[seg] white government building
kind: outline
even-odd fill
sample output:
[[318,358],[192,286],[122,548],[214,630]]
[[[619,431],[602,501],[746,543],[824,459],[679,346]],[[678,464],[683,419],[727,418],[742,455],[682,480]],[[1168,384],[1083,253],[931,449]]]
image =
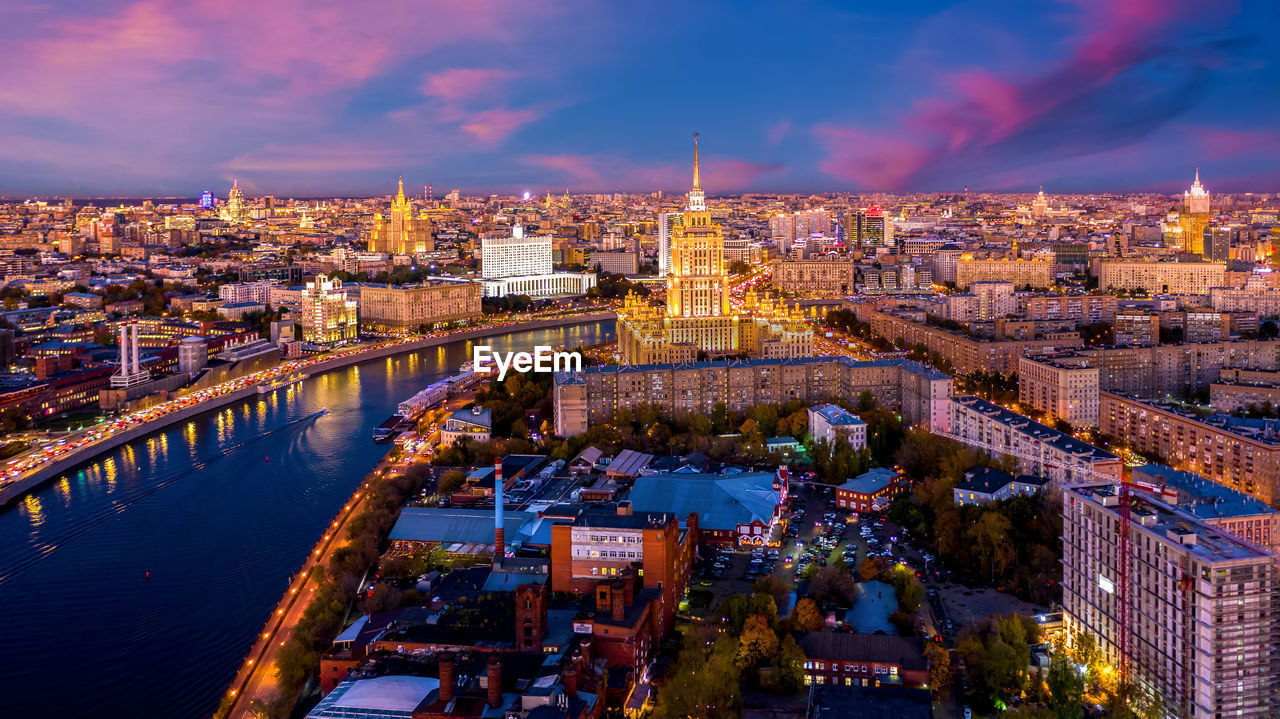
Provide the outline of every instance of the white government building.
[[481,271],[484,297],[501,297],[509,295],[547,296],[552,295],[582,295],[596,285],[596,273],[553,272],[552,237],[548,235],[525,237],[523,227],[516,225],[510,237],[481,237]]

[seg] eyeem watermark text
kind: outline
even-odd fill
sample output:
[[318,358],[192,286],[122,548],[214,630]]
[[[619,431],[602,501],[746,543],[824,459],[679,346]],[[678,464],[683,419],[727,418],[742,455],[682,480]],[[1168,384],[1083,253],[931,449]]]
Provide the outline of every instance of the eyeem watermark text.
[[496,365],[499,382],[504,380],[509,370],[520,372],[541,372],[582,371],[583,361],[581,353],[574,351],[567,352],[555,351],[549,346],[535,346],[533,352],[496,352],[491,346],[478,345],[473,348],[473,369],[479,373],[488,374],[492,372],[492,367]]

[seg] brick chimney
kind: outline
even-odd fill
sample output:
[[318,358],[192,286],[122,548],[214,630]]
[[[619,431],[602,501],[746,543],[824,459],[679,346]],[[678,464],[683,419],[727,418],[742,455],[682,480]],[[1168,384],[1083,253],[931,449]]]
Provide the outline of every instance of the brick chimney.
[[562,673],[562,682],[564,686],[564,694],[572,699],[577,699],[578,681],[578,671],[576,667],[569,663],[564,669]]
[[621,621],[624,619],[626,606],[624,602],[625,584],[622,580],[615,580],[611,586],[612,619],[615,621]]
[[438,660],[439,666],[439,685],[438,696],[440,701],[447,704],[453,700],[454,690],[454,664],[455,656],[453,652],[445,652],[440,655]]
[[494,490],[495,504],[495,525],[493,561],[495,565],[500,565],[505,553],[504,518],[504,491],[501,458],[497,458],[495,462],[494,473],[495,486]]
[[616,508],[616,514],[619,516],[631,516],[633,512],[632,502],[629,500],[618,501]]
[[587,635],[582,638],[579,643],[579,648],[582,654],[584,665],[589,667],[592,662],[592,639],[590,635]]
[[636,578],[636,573],[630,566],[623,570],[622,580],[624,589],[624,604],[629,607],[634,601],[634,597]]
[[502,659],[496,654],[490,654],[486,662],[487,682],[487,702],[490,707],[497,708],[502,705]]

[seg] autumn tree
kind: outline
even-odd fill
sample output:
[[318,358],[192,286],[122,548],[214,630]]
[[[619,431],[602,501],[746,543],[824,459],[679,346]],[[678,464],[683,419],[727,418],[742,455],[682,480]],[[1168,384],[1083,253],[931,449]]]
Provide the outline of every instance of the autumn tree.
[[739,644],[735,659],[736,665],[741,669],[753,668],[774,657],[779,649],[779,639],[772,627],[769,619],[763,615],[754,615],[746,620],[739,638]]
[[792,615],[792,619],[796,627],[803,631],[820,631],[824,625],[823,616],[816,603],[812,598],[804,597],[797,602]]
[[929,683],[931,688],[938,690],[948,685],[951,681],[950,652],[939,642],[930,641],[924,644],[924,655],[929,667]]

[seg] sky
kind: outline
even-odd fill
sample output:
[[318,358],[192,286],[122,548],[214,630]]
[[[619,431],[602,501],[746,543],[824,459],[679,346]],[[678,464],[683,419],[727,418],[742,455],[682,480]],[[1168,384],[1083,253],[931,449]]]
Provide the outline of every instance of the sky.
[[340,196],[391,194],[401,173],[410,192],[482,192],[687,191],[694,131],[702,134],[703,187],[710,195],[749,192],[1033,191],[1041,185],[1048,192],[1181,191],[1198,165],[1210,192],[1280,192],[1280,4],[1270,0],[978,0],[955,2],[737,2],[426,0],[4,0],[0,5],[0,196],[194,196],[209,188],[222,197],[234,178],[249,195]]

